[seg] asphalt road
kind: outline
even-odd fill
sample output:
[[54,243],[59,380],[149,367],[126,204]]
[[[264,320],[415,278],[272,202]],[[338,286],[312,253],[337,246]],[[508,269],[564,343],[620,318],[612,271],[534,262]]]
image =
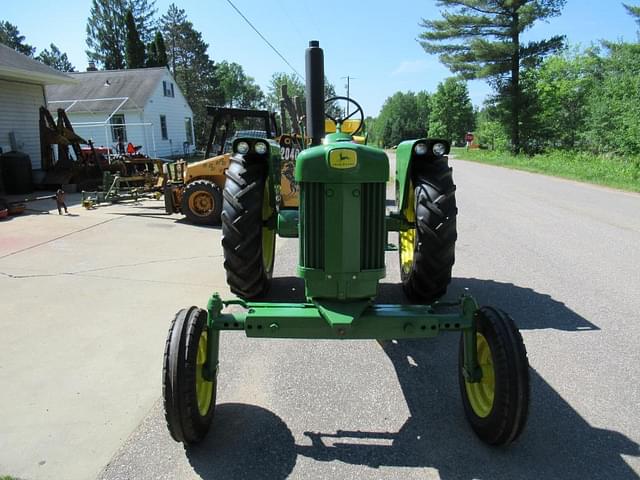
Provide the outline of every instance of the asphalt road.
[[[455,160],[454,177],[458,186],[459,232],[454,279],[448,295],[454,299],[467,288],[482,302],[508,310],[522,330],[531,365],[531,408],[528,426],[519,441],[507,449],[490,449],[477,440],[464,420],[457,381],[457,334],[448,334],[432,340],[377,343],[373,341],[347,342],[254,340],[237,333],[223,334],[216,417],[212,431],[202,445],[187,449],[169,439],[160,403],[162,351],[170,320],[178,307],[204,304],[213,289],[228,295],[221,269],[220,230],[192,226],[162,214],[159,204],[109,206],[90,212],[72,206],[72,216],[33,215],[0,223],[0,473],[27,479],[253,479],[306,478],[489,479],[640,479],[640,268],[640,195]],[[297,240],[279,240],[273,298],[302,301],[303,284],[296,278]],[[387,277],[381,284],[379,300],[386,303],[406,301],[398,284],[397,253],[387,253]]]
[[[159,401],[99,476],[103,479],[361,478],[522,479],[637,479],[640,471],[640,330],[640,196],[542,176],[454,160],[454,175],[458,186],[459,234],[454,279],[448,294],[453,298],[467,289],[482,302],[510,311],[523,333],[531,365],[531,407],[528,425],[519,441],[507,449],[488,448],[473,436],[463,416],[456,375],[458,337],[452,334],[428,341],[387,342],[382,348],[375,341],[349,342],[247,340],[242,334],[223,334],[217,410],[213,429],[203,444],[186,450],[168,437]],[[294,277],[298,243],[280,240],[272,298],[302,300],[303,284]],[[397,253],[387,253],[388,276],[380,286],[380,302],[405,302],[398,281]]]

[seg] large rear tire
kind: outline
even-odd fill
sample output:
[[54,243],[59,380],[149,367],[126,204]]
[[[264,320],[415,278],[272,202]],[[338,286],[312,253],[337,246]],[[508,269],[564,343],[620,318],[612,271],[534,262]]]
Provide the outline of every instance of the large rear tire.
[[526,350],[520,333],[513,321],[505,312],[489,307],[483,307],[477,311],[477,348],[478,362],[483,374],[480,382],[471,383],[466,381],[463,374],[464,356],[464,341],[461,337],[459,356],[459,381],[464,410],[471,427],[479,438],[488,444],[497,446],[506,445],[516,440],[521,433],[526,423],[529,403],[529,367]]
[[203,225],[215,225],[220,223],[220,217],[222,206],[222,194],[220,188],[214,183],[208,180],[196,180],[187,184],[184,188],[181,205],[182,211],[187,218],[191,223]]
[[206,362],[208,345],[207,320],[207,311],[194,307],[178,311],[170,327],[165,346],[163,372],[163,394],[165,417],[169,432],[175,441],[190,444],[199,442],[206,436],[214,415],[217,380],[209,381],[204,378],[203,371]]
[[452,176],[452,170],[448,165],[447,157],[443,157],[416,168],[410,188],[408,205],[404,213],[407,219],[415,224],[415,228],[400,233],[400,266],[402,283],[406,295],[413,301],[427,303],[431,303],[444,295],[451,280],[451,274],[455,259],[455,244],[457,237],[455,187]]
[[221,216],[222,226],[222,242],[227,282],[232,292],[244,298],[255,298],[265,293],[269,287],[274,265],[276,229],[271,224],[275,210],[273,194],[268,178],[268,166],[263,159],[251,160],[244,156],[236,154],[232,156],[226,174],[227,178],[223,194],[223,207]]

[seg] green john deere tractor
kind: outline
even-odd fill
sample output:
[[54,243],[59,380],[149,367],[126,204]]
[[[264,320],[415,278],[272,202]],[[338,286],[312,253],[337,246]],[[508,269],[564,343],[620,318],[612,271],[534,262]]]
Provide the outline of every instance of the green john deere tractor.
[[[256,138],[236,138],[225,184],[222,217],[223,246],[228,285],[241,299],[224,300],[216,293],[212,295],[205,310],[194,306],[178,312],[170,328],[164,354],[163,387],[165,413],[169,431],[175,440],[189,444],[201,441],[207,433],[214,416],[220,332],[225,330],[242,331],[249,337],[305,339],[372,339],[381,340],[434,337],[445,331],[460,331],[459,382],[464,410],[473,430],[484,441],[493,445],[506,445],[518,438],[526,422],[529,398],[528,360],[521,335],[508,314],[491,307],[479,307],[472,297],[464,294],[457,302],[439,302],[451,279],[456,235],[455,188],[447,159],[448,141],[424,139],[403,142],[397,149],[396,182],[396,211],[386,215],[386,184],[389,177],[389,162],[385,151],[352,141],[365,121],[361,107],[351,100],[356,109],[340,118],[330,118],[336,124],[335,133],[325,135],[324,73],[323,52],[315,40],[306,51],[306,135],[311,146],[298,155],[295,166],[295,186],[299,194],[299,208],[284,208],[281,201],[280,147],[275,142]],[[304,279],[306,303],[263,303],[250,301],[267,291],[273,270],[276,235],[287,237],[299,236],[299,275]],[[388,231],[399,231],[399,257],[403,287],[413,305],[374,304],[379,280],[384,278]],[[359,124],[347,134],[341,126]],[[233,313],[224,309],[234,304]],[[360,122],[352,121],[359,114]]]

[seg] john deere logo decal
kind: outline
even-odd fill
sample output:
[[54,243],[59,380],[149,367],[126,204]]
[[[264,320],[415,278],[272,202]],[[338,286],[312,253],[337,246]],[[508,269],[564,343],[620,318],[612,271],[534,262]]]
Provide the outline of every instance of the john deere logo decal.
[[330,167],[338,169],[345,169],[354,168],[357,164],[357,155],[354,150],[342,149],[338,149],[330,151],[329,163]]

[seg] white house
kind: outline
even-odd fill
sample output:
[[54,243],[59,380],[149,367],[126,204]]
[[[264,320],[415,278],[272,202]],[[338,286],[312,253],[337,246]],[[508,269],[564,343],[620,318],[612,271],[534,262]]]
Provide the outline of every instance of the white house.
[[39,107],[46,105],[45,85],[63,84],[69,85],[72,90],[76,81],[68,76],[14,50],[0,43],[0,148],[4,151],[16,150],[29,155],[34,170],[40,169],[42,156],[41,151],[39,125]]
[[78,81],[77,85],[58,85],[47,87],[48,108],[55,117],[55,109],[64,108],[77,134],[88,140],[91,139],[96,147],[104,146],[116,148],[120,138],[125,146],[129,143],[142,147],[142,152],[153,157],[164,158],[192,153],[194,147],[193,112],[168,69],[164,67],[123,70],[91,71],[68,74]]

